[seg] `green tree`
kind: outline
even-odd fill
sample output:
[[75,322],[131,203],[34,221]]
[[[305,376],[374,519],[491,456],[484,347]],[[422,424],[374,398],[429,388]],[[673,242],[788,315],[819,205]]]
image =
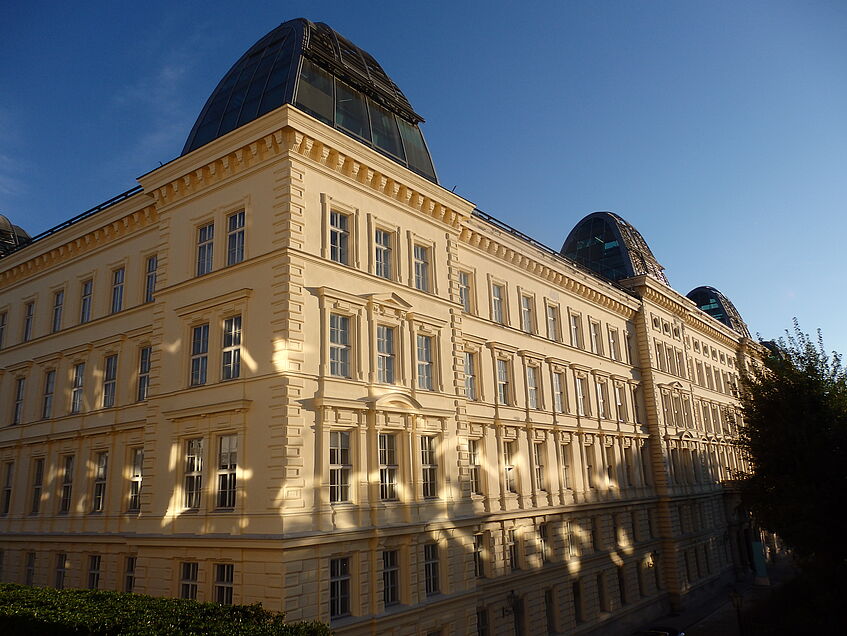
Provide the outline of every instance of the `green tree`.
[[770,352],[761,368],[750,369],[742,381],[744,422],[740,430],[739,443],[751,461],[753,473],[742,476],[742,500],[760,526],[777,534],[801,556],[831,568],[843,569],[847,555],[847,528],[843,522],[847,501],[847,376],[838,353],[826,354],[820,332],[816,341],[802,331],[795,318],[793,334],[786,331],[786,337],[768,346]]

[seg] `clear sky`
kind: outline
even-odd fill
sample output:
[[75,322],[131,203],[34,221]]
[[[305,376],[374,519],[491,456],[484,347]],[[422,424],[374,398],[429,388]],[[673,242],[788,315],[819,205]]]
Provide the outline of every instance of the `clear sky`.
[[807,332],[822,327],[828,348],[847,353],[847,294],[844,290],[847,214],[847,1],[700,1],[418,2],[226,2],[196,1],[4,2],[0,31],[0,210],[34,235],[133,186],[136,177],[178,156],[196,117],[220,78],[248,47],[281,22],[298,16],[325,22],[375,56],[427,121],[423,128],[442,184],[493,215],[558,250],[574,223],[593,210],[616,211],[641,231],[676,289],[683,294],[702,283],[716,287],[733,300],[752,331],[768,339],[781,335],[796,315]]

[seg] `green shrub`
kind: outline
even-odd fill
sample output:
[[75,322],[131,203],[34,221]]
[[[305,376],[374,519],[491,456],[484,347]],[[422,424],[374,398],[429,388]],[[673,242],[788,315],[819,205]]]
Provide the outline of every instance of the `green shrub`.
[[314,622],[283,623],[284,615],[263,609],[261,604],[224,606],[218,604],[107,591],[43,588],[31,587],[12,584],[0,584],[0,633],[18,636],[40,636],[47,633],[53,636],[87,635],[108,636],[157,636],[165,634],[195,636],[330,636],[332,632],[325,624]]

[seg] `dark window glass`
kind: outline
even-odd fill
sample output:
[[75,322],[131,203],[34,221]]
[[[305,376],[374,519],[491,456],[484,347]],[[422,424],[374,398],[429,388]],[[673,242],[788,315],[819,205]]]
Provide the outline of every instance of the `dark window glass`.
[[368,115],[364,98],[362,94],[336,79],[336,108],[335,113],[336,125],[340,128],[366,140],[371,139]]
[[430,156],[423,139],[422,133],[417,127],[398,117],[396,119],[399,126],[407,160],[410,168],[430,178],[434,179],[435,175]]
[[296,105],[315,117],[332,126],[334,119],[333,82],[331,75],[304,58],[297,88],[297,98]]
[[605,277],[612,280],[619,280],[633,275],[632,267],[628,259],[629,253],[620,243],[611,223],[602,218],[595,217],[588,219],[578,226],[563,249],[564,255]]
[[368,99],[368,106],[370,114],[373,136],[373,143],[382,150],[396,157],[404,158],[404,155],[397,125],[394,115],[386,109]]

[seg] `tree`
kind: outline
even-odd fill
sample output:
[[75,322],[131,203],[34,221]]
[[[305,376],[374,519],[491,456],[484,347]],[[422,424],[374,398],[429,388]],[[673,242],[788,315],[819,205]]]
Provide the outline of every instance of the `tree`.
[[819,331],[817,341],[802,332],[795,318],[793,334],[786,332],[786,337],[768,345],[769,352],[762,368],[752,368],[742,379],[742,399],[744,418],[738,443],[751,461],[752,473],[741,476],[742,500],[760,526],[777,534],[800,555],[840,571],[847,562],[847,539],[843,521],[847,503],[847,376],[838,353],[827,354]]

